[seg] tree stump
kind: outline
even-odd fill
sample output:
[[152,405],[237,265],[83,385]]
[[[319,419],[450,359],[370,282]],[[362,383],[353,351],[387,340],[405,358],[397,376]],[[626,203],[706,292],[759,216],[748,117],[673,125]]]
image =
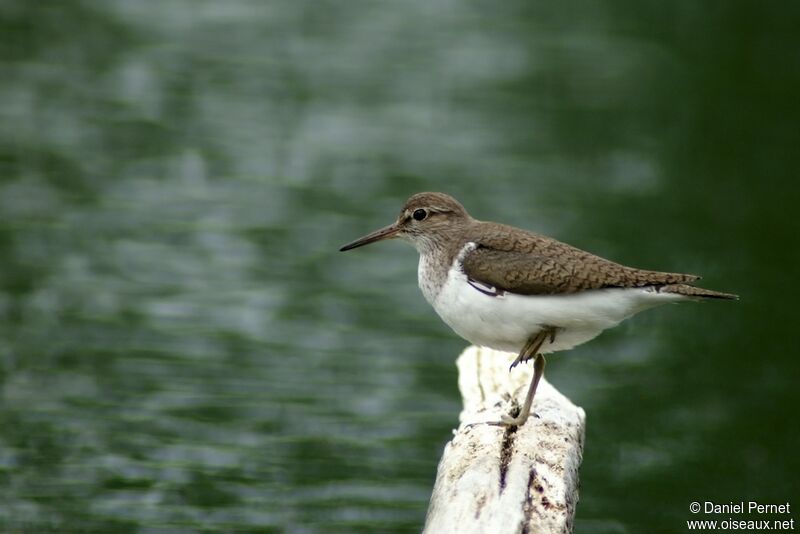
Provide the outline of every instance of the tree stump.
[[531,417],[518,429],[484,424],[490,421],[499,421],[501,415],[522,404],[532,373],[532,364],[520,365],[509,373],[509,366],[517,355],[469,346],[458,359],[459,384],[464,406],[454,438],[446,445],[439,466],[424,529],[427,534],[452,533],[572,533],[579,483],[579,469],[582,458],[586,414],[544,379],[539,383]]

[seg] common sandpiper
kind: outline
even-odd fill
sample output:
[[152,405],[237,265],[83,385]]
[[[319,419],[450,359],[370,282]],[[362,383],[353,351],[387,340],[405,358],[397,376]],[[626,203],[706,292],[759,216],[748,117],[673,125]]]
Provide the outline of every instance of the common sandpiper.
[[528,418],[538,383],[544,372],[546,353],[569,349],[586,342],[638,312],[666,303],[702,299],[737,299],[736,295],[704,289],[691,285],[700,278],[695,275],[642,270],[618,264],[540,234],[498,223],[474,220],[457,200],[443,193],[425,192],[413,195],[407,200],[395,222],[343,246],[340,250],[345,251],[385,239],[400,238],[410,242],[419,251],[418,282],[424,296],[442,319],[460,336],[473,344],[518,354],[510,368],[533,358],[534,373],[523,404],[516,416],[503,415],[496,425],[522,426]]

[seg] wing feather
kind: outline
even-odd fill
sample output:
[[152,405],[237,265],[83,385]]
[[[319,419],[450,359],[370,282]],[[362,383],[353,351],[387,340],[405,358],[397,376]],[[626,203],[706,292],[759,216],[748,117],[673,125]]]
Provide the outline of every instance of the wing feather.
[[694,275],[643,270],[621,265],[547,237],[514,229],[513,239],[503,232],[484,232],[485,237],[475,241],[473,249],[462,257],[462,269],[468,278],[499,290],[524,295],[565,294],[594,289],[617,287],[640,287],[690,283],[700,278]]

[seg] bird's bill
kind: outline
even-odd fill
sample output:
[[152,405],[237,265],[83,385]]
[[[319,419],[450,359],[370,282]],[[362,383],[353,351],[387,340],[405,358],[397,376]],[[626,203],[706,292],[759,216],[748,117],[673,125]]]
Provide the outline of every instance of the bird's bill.
[[341,247],[339,251],[346,251],[382,240],[394,238],[400,229],[396,224],[392,224],[371,233],[353,241]]

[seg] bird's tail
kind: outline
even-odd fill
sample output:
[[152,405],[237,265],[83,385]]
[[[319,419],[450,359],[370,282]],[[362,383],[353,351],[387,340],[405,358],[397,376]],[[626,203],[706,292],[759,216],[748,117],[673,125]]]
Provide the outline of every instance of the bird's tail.
[[664,293],[669,293],[681,295],[692,298],[701,299],[708,298],[712,299],[735,300],[739,299],[738,295],[715,291],[701,288],[685,284],[670,284],[668,285],[660,286],[657,291]]

